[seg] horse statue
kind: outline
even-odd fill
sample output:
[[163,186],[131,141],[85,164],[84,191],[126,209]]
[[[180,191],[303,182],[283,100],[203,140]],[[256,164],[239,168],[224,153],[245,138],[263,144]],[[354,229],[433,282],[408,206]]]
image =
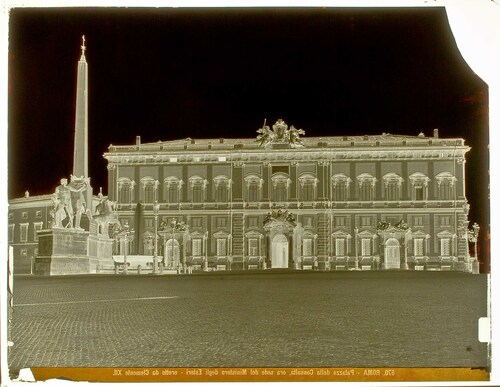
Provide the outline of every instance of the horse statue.
[[93,220],[97,223],[98,227],[98,234],[108,236],[109,224],[120,224],[117,216],[115,211],[116,203],[105,198],[95,207],[97,214],[93,216]]

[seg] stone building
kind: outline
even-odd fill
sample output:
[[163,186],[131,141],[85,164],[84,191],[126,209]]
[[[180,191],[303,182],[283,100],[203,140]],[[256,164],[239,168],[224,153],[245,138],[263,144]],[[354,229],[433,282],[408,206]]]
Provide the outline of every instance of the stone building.
[[44,195],[30,196],[27,191],[24,197],[13,199],[9,201],[8,223],[8,245],[13,247],[13,252],[14,272],[17,274],[33,274],[34,270],[34,260],[38,253],[38,237],[37,232],[50,227],[52,217],[50,213],[53,208],[53,203],[51,199],[51,195]]
[[[469,149],[460,138],[440,138],[436,128],[432,137],[399,135],[307,137],[303,131],[278,120],[271,128],[264,124],[256,138],[238,139],[186,139],[142,144],[138,136],[134,145],[110,145],[104,156],[108,163],[108,197],[116,202],[120,223],[133,230],[135,237],[126,250],[145,255],[158,255],[166,267],[190,267],[195,270],[213,270],[287,268],[321,270],[369,270],[392,269],[415,270],[471,270],[467,239],[468,205],[465,193],[465,156]],[[124,241],[115,245],[116,253],[124,253]]]

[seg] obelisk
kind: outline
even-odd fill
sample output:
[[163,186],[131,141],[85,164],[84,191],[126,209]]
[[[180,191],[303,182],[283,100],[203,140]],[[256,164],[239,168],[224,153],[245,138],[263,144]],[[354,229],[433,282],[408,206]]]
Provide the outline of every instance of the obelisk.
[[73,167],[73,175],[76,177],[83,177],[88,178],[88,65],[86,61],[85,54],[86,47],[85,44],[85,36],[82,36],[81,56],[78,63],[77,78],[76,103],[75,120],[74,154]]
[[[76,178],[89,178],[88,165],[88,65],[86,61],[85,52],[86,48],[85,43],[85,36],[82,35],[81,56],[78,62],[77,77],[76,102],[75,119],[74,153],[73,166],[73,176]],[[92,188],[89,186],[85,194],[87,208],[93,214],[92,201]]]

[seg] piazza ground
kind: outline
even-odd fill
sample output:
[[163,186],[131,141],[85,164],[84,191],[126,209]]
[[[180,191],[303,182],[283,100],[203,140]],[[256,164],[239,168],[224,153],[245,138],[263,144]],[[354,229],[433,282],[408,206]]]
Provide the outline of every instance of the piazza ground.
[[477,319],[487,315],[487,276],[451,272],[267,272],[213,273],[176,276],[138,275],[49,277],[18,276],[14,278],[14,307],[9,362],[11,370],[34,366],[55,367],[216,367],[220,366],[275,367],[300,366],[334,367],[351,366],[484,367],[488,365],[487,346],[477,341]]

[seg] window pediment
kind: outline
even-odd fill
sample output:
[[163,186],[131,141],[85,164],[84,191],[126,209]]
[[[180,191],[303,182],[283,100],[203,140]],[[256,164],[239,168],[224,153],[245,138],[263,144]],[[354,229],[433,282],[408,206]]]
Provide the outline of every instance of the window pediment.
[[225,239],[229,238],[230,234],[226,232],[222,231],[219,231],[213,234],[213,236],[214,238],[219,239]]
[[248,239],[262,238],[263,236],[263,234],[253,230],[246,233],[245,232],[245,237]]
[[364,173],[357,176],[358,183],[360,184],[360,185],[364,183],[371,183],[373,187],[378,180],[373,176],[367,173]]
[[208,181],[200,176],[196,175],[192,176],[188,179],[188,180],[191,187],[197,186],[201,186],[204,188],[208,185]]
[[452,233],[448,230],[446,230],[441,232],[435,235],[440,239],[445,238],[455,238],[456,236],[457,235]]
[[216,187],[218,187],[222,185],[228,187],[230,187],[232,182],[232,180],[228,177],[224,175],[217,175],[213,180]]
[[348,233],[342,230],[340,230],[331,234],[332,237],[337,238],[343,238],[350,239],[351,237],[352,236]]

